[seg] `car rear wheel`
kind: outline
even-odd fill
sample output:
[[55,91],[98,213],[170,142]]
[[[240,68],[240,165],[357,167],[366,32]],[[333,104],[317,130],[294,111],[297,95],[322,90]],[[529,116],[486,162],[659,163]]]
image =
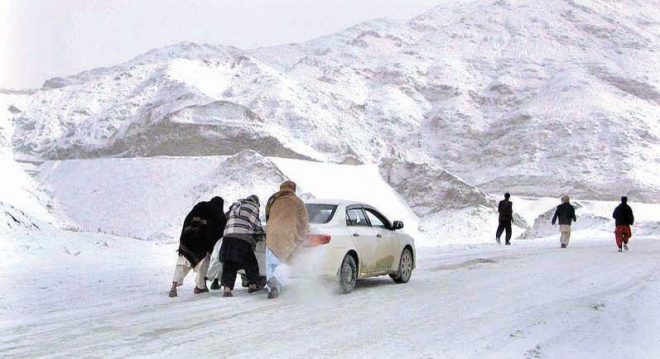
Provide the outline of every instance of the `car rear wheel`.
[[339,273],[339,281],[341,293],[346,294],[351,292],[354,288],[356,283],[357,277],[357,267],[355,259],[352,255],[346,254],[342,262]]
[[411,250],[409,248],[405,248],[402,253],[399,266],[399,270],[397,274],[391,274],[390,277],[397,283],[406,283],[409,281],[412,274],[413,266],[413,258]]

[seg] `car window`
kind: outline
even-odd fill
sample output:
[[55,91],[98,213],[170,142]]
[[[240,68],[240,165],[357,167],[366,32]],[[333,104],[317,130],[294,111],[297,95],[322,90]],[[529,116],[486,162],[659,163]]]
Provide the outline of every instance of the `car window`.
[[386,223],[384,219],[383,219],[378,215],[372,211],[368,209],[365,210],[370,222],[373,227],[377,227],[385,229],[388,229],[389,227]]
[[315,224],[324,224],[330,222],[334,215],[337,205],[321,204],[305,204],[307,209],[308,217],[308,222]]
[[351,209],[347,210],[346,215],[347,215],[346,224],[349,226],[369,226],[369,223],[362,209],[358,208],[354,208],[356,209]]

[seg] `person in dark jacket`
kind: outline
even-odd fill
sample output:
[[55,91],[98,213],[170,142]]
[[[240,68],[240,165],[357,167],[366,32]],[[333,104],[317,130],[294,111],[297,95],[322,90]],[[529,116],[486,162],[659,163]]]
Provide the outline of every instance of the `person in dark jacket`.
[[506,230],[505,245],[510,245],[510,241],[512,234],[512,220],[513,218],[512,203],[513,202],[509,201],[510,195],[509,193],[505,193],[504,200],[500,201],[498,205],[499,219],[499,224],[496,233],[496,240],[498,244],[501,244],[500,238],[504,230]]
[[566,195],[562,197],[562,203],[557,207],[552,220],[552,225],[555,225],[558,219],[561,235],[560,241],[561,243],[561,248],[567,248],[570,239],[571,229],[571,223],[576,221],[575,209],[570,203],[569,196]]
[[259,216],[259,200],[256,195],[252,195],[236,202],[229,208],[227,225],[225,228],[223,241],[220,251],[220,260],[223,264],[221,283],[224,288],[223,297],[233,297],[232,293],[236,279],[238,270],[244,269],[248,280],[248,292],[252,293],[260,290],[264,287],[258,286],[260,280],[258,263],[254,253],[257,242],[264,239],[265,235]]
[[205,279],[210,259],[210,254],[215,244],[222,236],[227,221],[224,211],[224,200],[220,197],[215,197],[208,201],[197,203],[184,220],[178,252],[179,255],[169,296],[177,297],[177,287],[182,285],[185,277],[193,268],[197,274],[196,284],[194,294],[208,292]]
[[632,234],[630,226],[632,226],[634,222],[634,216],[631,207],[627,205],[627,197],[621,197],[621,202],[615,209],[613,213],[613,217],[615,220],[615,239],[618,247],[618,251],[622,253],[622,246],[627,252],[628,248],[628,242]]

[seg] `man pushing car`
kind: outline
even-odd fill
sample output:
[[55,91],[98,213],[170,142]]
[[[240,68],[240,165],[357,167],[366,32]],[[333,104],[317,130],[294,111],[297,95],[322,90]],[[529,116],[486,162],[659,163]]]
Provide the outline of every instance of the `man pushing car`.
[[287,280],[288,267],[292,262],[296,251],[306,238],[308,230],[308,213],[303,201],[295,194],[296,184],[292,181],[285,181],[280,186],[280,190],[269,198],[266,208],[266,219],[267,223],[266,234],[266,270],[268,293],[268,299],[278,298]]

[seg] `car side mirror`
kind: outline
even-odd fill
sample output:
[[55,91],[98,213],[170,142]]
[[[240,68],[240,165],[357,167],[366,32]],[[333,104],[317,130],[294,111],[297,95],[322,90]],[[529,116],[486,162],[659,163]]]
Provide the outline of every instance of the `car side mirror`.
[[402,228],[404,227],[404,223],[401,221],[394,221],[392,226],[393,230],[403,229]]

